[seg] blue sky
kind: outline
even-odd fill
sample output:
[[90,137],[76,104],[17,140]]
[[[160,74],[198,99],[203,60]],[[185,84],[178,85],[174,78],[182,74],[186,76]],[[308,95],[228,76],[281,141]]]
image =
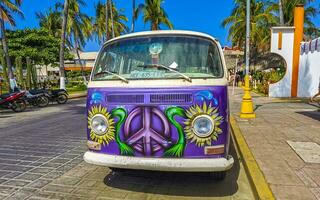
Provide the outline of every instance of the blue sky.
[[[232,0],[165,0],[164,7],[168,14],[169,18],[173,24],[175,29],[200,31],[207,33],[219,39],[222,45],[229,45],[227,38],[227,29],[224,29],[221,25],[221,21],[229,15],[234,4]],[[25,15],[25,19],[17,18],[17,27],[18,29],[38,27],[38,20],[36,19],[35,12],[40,11],[45,11],[58,0],[25,0],[21,8]],[[131,27],[131,11],[132,5],[131,0],[113,0],[118,8],[123,8],[127,17],[129,18],[128,26]],[[94,5],[99,1],[97,0],[86,0],[87,6],[83,8],[83,11],[92,17],[94,14]],[[84,49],[87,51],[95,51],[99,50],[100,46],[96,41],[89,41]],[[149,26],[143,23],[140,17],[136,23],[136,31],[149,30]],[[145,0],[136,0],[137,5]],[[320,21],[318,17],[316,21]],[[106,0],[100,0],[104,2]],[[319,2],[320,0],[315,0]]]

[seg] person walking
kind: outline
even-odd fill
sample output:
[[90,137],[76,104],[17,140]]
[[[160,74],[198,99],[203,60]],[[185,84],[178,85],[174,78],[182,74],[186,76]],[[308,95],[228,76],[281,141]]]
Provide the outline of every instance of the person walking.
[[319,81],[318,88],[318,92],[311,98],[311,102],[315,102],[315,98],[319,96],[320,96],[320,75],[319,77]]

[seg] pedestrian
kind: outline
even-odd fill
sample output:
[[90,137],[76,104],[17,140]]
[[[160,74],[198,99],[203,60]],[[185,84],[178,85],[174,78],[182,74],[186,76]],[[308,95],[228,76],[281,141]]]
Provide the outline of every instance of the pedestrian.
[[320,96],[320,75],[319,77],[319,81],[318,88],[318,92],[311,98],[311,102],[315,102],[315,98],[319,96]]

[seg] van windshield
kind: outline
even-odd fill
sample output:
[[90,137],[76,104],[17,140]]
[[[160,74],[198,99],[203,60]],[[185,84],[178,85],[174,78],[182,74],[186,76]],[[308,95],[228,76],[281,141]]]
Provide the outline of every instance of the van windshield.
[[218,46],[214,43],[208,40],[198,37],[170,35],[172,36],[147,36],[124,39],[112,42],[103,48],[98,57],[93,72],[92,80],[121,80],[126,81],[136,79],[182,79],[190,80],[194,78],[219,78],[223,77],[223,69]]

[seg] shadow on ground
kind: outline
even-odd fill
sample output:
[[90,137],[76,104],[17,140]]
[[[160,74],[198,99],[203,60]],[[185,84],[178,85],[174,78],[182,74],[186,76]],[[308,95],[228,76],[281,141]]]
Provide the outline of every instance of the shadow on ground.
[[231,196],[238,191],[238,186],[237,181],[239,176],[240,166],[238,158],[233,144],[231,142],[230,149],[230,153],[235,160],[234,166],[232,168],[228,173],[224,181],[214,181],[210,175],[210,173],[190,173],[168,172],[162,172],[130,170],[119,172],[111,172],[105,177],[104,182],[107,186],[124,190],[156,194],[179,196],[200,197],[216,197]]
[[316,120],[320,121],[320,110],[317,110],[313,111],[300,111],[295,113],[301,114],[308,117],[313,119]]

